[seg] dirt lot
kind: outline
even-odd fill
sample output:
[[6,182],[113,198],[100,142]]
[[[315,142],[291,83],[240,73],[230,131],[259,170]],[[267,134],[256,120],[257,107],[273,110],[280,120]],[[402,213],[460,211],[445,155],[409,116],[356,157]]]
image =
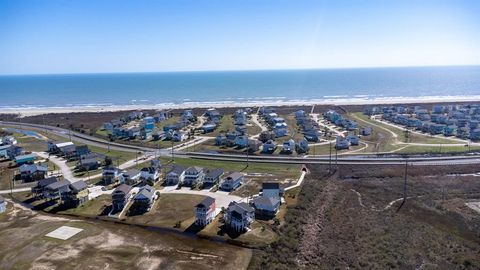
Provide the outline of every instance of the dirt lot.
[[381,166],[365,167],[343,166],[332,176],[326,175],[325,168],[318,167],[310,168],[313,172],[307,179],[298,198],[298,204],[290,208],[285,217],[286,222],[279,230],[281,235],[279,241],[258,253],[252,262],[250,269],[260,269],[268,266],[277,269],[386,269],[390,268],[409,269],[480,269],[480,214],[467,207],[464,203],[480,199],[480,177],[475,175],[479,170],[478,165],[451,167],[411,167],[407,183],[407,201],[402,206],[403,182],[403,166]]
[[[8,212],[0,215],[0,269],[245,269],[251,256],[251,251],[234,246],[198,239],[193,240],[189,237],[146,230],[138,227],[98,221],[75,220],[41,214],[17,206],[13,208],[10,203]],[[65,241],[50,238],[43,236],[63,225],[84,229],[80,233]]]

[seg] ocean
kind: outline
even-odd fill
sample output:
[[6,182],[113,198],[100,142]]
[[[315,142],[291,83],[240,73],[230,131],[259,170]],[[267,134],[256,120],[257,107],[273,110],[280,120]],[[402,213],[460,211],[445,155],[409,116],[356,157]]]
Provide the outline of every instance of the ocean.
[[352,101],[384,101],[407,98],[420,100],[437,99],[452,101],[459,98],[469,98],[480,99],[480,66],[459,66],[453,67],[364,68],[350,69],[282,70],[250,71],[186,72],[103,74],[31,75],[8,75],[0,76],[0,89],[1,97],[0,108],[18,108],[104,106],[143,105],[161,105],[165,106],[183,104],[188,105],[203,104],[257,104],[268,103],[283,104],[307,102],[330,103],[338,103]]

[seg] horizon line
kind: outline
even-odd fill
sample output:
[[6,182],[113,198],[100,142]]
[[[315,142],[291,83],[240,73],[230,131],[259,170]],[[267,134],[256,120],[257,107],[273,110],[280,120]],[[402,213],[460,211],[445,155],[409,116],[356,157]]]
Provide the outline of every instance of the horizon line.
[[210,70],[177,70],[155,71],[133,71],[103,72],[77,72],[55,73],[8,73],[0,74],[0,77],[15,76],[44,76],[67,75],[95,75],[134,74],[144,74],[167,73],[196,73],[219,72],[217,73],[226,72],[249,72],[272,71],[280,71],[325,70],[336,70],[359,69],[366,69],[409,68],[429,68],[436,67],[440,68],[445,67],[480,67],[480,64],[452,64],[450,65],[419,65],[397,66],[363,66],[341,67],[316,67],[294,68],[274,68],[252,69],[232,69],[218,70],[214,69]]

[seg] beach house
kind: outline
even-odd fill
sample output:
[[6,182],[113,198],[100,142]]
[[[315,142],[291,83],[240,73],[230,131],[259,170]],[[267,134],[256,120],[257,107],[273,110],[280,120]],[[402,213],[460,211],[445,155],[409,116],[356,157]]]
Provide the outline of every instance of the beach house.
[[187,168],[184,173],[183,185],[186,186],[193,186],[199,183],[203,182],[204,177],[205,175],[203,167],[193,166],[188,168]]
[[309,144],[307,140],[306,139],[302,139],[297,143],[296,148],[297,153],[303,154],[301,153],[307,153],[309,150]]
[[358,136],[353,134],[350,134],[346,136],[346,140],[348,140],[348,142],[349,142],[351,146],[355,146],[359,145],[360,141],[360,140]]
[[273,140],[269,140],[263,144],[262,149],[262,153],[269,154],[273,154],[271,153],[275,152],[277,146],[274,142]]
[[336,139],[335,149],[336,148],[338,150],[349,149],[350,145],[350,141],[343,137],[338,136]]
[[260,219],[269,219],[273,218],[277,214],[280,207],[280,200],[281,199],[272,197],[259,196],[254,198],[251,202],[251,204],[255,210],[255,218]]
[[118,212],[123,210],[123,209],[126,205],[131,195],[132,187],[128,185],[124,184],[120,184],[112,193],[112,204],[113,212]]
[[183,182],[185,175],[185,168],[180,166],[173,166],[171,170],[166,173],[165,178],[165,184],[168,185],[176,185]]
[[27,154],[15,156],[14,158],[15,164],[19,166],[20,165],[29,163],[29,164],[34,162],[36,158],[36,154],[34,153],[30,153],[32,154]]
[[232,191],[238,188],[242,183],[244,178],[244,174],[237,172],[235,172],[228,175],[228,176],[224,178],[220,186],[220,189],[227,191]]
[[140,176],[141,176],[141,172],[139,170],[135,169],[130,169],[120,174],[119,178],[119,182],[127,185],[131,185],[132,186],[137,184],[141,181]]
[[218,169],[208,170],[206,173],[203,182],[204,186],[212,186],[220,182],[220,180],[224,173],[224,170],[220,168],[216,168]]
[[286,154],[290,154],[294,152],[295,148],[295,141],[292,139],[286,140],[288,141],[283,142],[281,153]]
[[50,177],[48,178],[47,178],[37,181],[37,184],[33,187],[32,187],[31,191],[34,197],[38,197],[43,196],[44,190],[45,192],[45,187],[53,183],[58,181],[59,180],[55,177]]
[[38,181],[39,180],[44,179],[47,174],[48,170],[48,166],[41,164],[24,164],[19,167],[20,177],[24,182],[34,181]]
[[255,209],[250,206],[246,203],[242,202],[241,203],[235,202],[231,202],[228,207],[224,216],[224,220],[227,227],[237,232],[242,232],[249,228],[251,224],[254,220],[255,213]]
[[237,136],[235,139],[234,144],[239,148],[246,148],[248,145],[248,137],[245,135],[240,135],[242,136]]
[[200,227],[203,227],[209,224],[215,218],[216,212],[216,206],[215,199],[211,197],[208,196],[195,206],[195,224]]
[[134,196],[132,205],[130,208],[130,212],[133,213],[144,213],[149,211],[155,200],[156,199],[155,190],[153,187],[147,185],[141,188],[140,189],[138,193]]
[[102,177],[102,179],[105,185],[108,185],[118,181],[120,174],[121,176],[121,171],[119,168],[112,166],[107,166],[103,168]]
[[154,183],[157,182],[160,176],[160,168],[152,166],[147,166],[149,167],[145,167],[140,170],[140,179],[144,181],[146,183],[150,182]]

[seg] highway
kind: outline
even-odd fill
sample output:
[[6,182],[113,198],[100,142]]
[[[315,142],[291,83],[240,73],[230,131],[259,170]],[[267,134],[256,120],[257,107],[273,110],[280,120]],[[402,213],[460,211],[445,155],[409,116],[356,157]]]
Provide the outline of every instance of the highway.
[[[359,165],[363,164],[376,165],[390,165],[405,164],[407,158],[403,157],[389,157],[370,155],[360,155],[338,156],[336,159],[334,154],[331,161],[329,156],[312,156],[304,157],[282,156],[252,155],[232,154],[210,153],[176,151],[175,149],[183,149],[193,142],[191,142],[174,147],[175,158],[187,158],[226,161],[247,162],[275,163],[292,164],[331,164],[353,164]],[[121,151],[133,152],[156,153],[157,156],[162,156],[167,157],[171,156],[171,148],[160,149],[149,147],[124,144],[116,142],[110,142],[106,140],[85,134],[57,127],[35,124],[15,122],[6,122],[0,121],[0,126],[13,127],[21,129],[29,128],[27,129],[43,132],[48,132],[67,139],[71,139],[77,142],[89,145]],[[408,157],[408,164],[425,165],[447,165],[470,164],[480,163],[480,155],[470,155],[446,156],[412,156]]]

